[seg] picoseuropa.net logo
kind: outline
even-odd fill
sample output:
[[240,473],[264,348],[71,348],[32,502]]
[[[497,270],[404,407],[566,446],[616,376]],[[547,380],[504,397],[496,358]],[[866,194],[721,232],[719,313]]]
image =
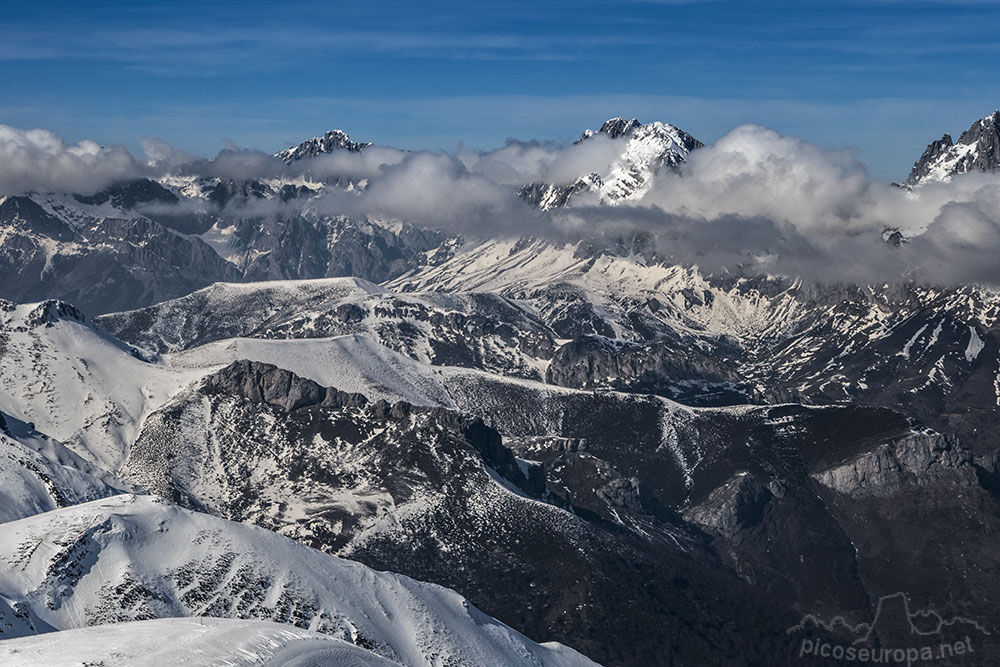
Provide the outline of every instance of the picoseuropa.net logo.
[[795,638],[797,655],[801,660],[838,661],[861,664],[905,665],[909,667],[943,661],[957,661],[962,664],[992,664],[988,657],[981,654],[983,647],[980,642],[991,633],[973,619],[960,616],[946,617],[932,609],[911,611],[909,599],[904,592],[879,598],[873,622],[851,625],[840,615],[827,622],[813,614],[805,615],[800,623],[788,629],[787,633]]

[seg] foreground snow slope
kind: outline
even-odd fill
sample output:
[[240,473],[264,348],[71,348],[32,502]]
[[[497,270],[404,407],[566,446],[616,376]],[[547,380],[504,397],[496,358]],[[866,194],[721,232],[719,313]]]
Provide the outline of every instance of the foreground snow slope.
[[323,554],[264,530],[185,510],[153,496],[120,495],[0,525],[0,635],[7,637],[107,623],[194,615],[278,621],[312,630],[370,649],[377,654],[406,665],[460,664],[591,665],[591,661],[562,645],[540,645],[477,610],[453,591]]
[[326,635],[276,623],[222,619],[169,618],[91,627],[8,640],[0,643],[0,664],[24,667],[79,667],[83,665],[100,665],[104,667],[162,667],[166,665],[183,665],[187,667],[372,667],[388,667],[400,664],[377,656],[367,650]]

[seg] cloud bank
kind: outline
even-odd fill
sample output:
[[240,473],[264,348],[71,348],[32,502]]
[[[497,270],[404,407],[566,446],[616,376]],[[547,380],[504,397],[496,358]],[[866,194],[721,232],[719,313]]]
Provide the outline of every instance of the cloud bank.
[[[137,160],[121,147],[101,147],[89,141],[70,146],[48,131],[0,127],[0,192],[92,192],[118,180],[171,173],[218,180],[302,179],[337,184],[320,197],[308,200],[308,210],[325,215],[370,216],[401,220],[475,238],[532,236],[570,242],[593,237],[612,239],[640,234],[652,241],[660,259],[698,266],[707,272],[783,274],[824,281],[893,282],[903,278],[932,283],[1000,285],[1000,174],[966,174],[948,183],[927,184],[911,191],[872,178],[850,150],[830,151],[759,126],[736,127],[716,143],[693,152],[678,173],[661,169],[642,198],[614,206],[592,204],[593,198],[579,197],[569,207],[549,212],[538,211],[516,197],[518,187],[531,183],[570,183],[590,173],[606,173],[624,146],[601,135],[569,146],[513,141],[488,153],[461,149],[454,153],[406,152],[375,145],[360,153],[337,152],[287,165],[270,155],[232,146],[210,159],[195,158],[155,139],[144,139],[145,161]],[[295,214],[303,210],[301,199],[230,211],[234,215]],[[907,240],[899,248],[883,241],[884,232],[899,229]]]
[[91,141],[82,141],[75,145],[69,145],[52,132],[39,129],[23,130],[0,124],[0,193],[45,192],[76,192],[90,194],[115,181],[138,177],[144,173],[144,168],[123,147],[103,147]]

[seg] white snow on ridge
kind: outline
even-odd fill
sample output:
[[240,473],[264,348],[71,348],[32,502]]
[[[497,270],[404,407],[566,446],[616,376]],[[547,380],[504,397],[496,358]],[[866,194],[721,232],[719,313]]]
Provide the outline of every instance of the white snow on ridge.
[[133,349],[107,334],[72,318],[58,318],[48,323],[31,323],[31,318],[42,308],[37,303],[17,306],[12,312],[0,313],[0,331],[5,337],[5,352],[0,357],[0,411],[33,425],[44,434],[60,441],[85,459],[110,471],[117,470],[146,415],[201,375],[188,369],[174,371],[161,363],[145,361],[135,354]]
[[956,165],[963,161],[968,157],[976,152],[978,145],[974,143],[972,144],[958,144],[949,149],[930,169],[925,177],[921,179],[920,183],[943,182],[947,182],[951,181],[955,173]]
[[[595,663],[560,644],[540,645],[480,612],[455,592],[319,552],[265,530],[185,510],[153,496],[120,495],[0,525],[0,599],[29,608],[36,632],[155,617],[220,616],[292,622],[343,641],[370,647],[380,656],[407,666],[446,664],[552,666],[591,665]],[[1,637],[6,619],[0,618]]]
[[[4,420],[7,432],[0,431],[0,522],[11,521],[55,509],[63,505],[79,503],[113,495],[126,486],[94,469],[59,443],[49,439],[36,432],[30,432],[7,416]],[[117,489],[111,486],[109,482],[116,483]]]
[[401,355],[365,336],[349,335],[322,339],[261,339],[239,338],[222,340],[163,357],[167,363],[177,368],[217,369],[241,359],[270,363],[325,386],[334,387],[343,391],[361,393],[373,401],[382,399],[392,402],[403,400],[415,405],[428,405],[455,408],[454,403],[436,376],[437,368]]
[[278,623],[212,618],[170,618],[96,626],[9,640],[0,642],[0,663],[22,667],[79,667],[83,665],[100,665],[104,667],[162,667],[166,665],[183,665],[187,667],[291,667],[387,667],[400,665],[352,644],[318,633]]
[[[563,287],[579,291],[611,323],[626,316],[624,306],[655,299],[663,306],[654,316],[678,331],[695,331],[702,334],[762,337],[784,332],[795,320],[800,305],[792,293],[784,293],[771,298],[752,293],[738,293],[736,289],[725,291],[711,286],[696,269],[647,263],[640,257],[622,257],[603,254],[595,258],[575,256],[575,245],[558,245],[544,241],[489,241],[465,249],[447,262],[406,274],[384,284],[387,288],[405,292],[438,290],[448,292],[489,291],[529,304],[541,313],[550,304],[552,289]],[[711,294],[701,303],[687,303],[686,294]]]

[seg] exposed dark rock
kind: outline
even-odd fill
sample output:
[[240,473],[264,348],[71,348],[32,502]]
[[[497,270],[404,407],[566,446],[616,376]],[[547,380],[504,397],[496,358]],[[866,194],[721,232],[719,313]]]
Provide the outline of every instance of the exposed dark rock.
[[582,389],[610,389],[656,393],[690,404],[724,404],[746,402],[752,398],[752,390],[743,386],[742,378],[718,354],[710,355],[683,341],[662,340],[649,343],[633,343],[596,336],[580,336],[558,348],[546,372],[546,381],[553,384]]
[[[764,506],[774,495],[751,474],[741,472],[737,477],[714,490],[705,501],[695,506],[687,508],[684,513],[686,517],[698,524],[717,532],[728,538],[735,536],[741,529],[757,523],[762,519]],[[782,488],[777,481],[771,481],[778,489]]]
[[205,378],[203,386],[206,392],[224,392],[246,398],[254,403],[264,403],[290,411],[308,407],[363,407],[368,401],[362,394],[343,392],[330,387],[323,387],[316,383],[270,364],[245,360],[239,360]]
[[972,484],[975,479],[972,453],[953,437],[916,432],[894,442],[884,444],[840,466],[813,474],[814,478],[822,484],[839,492],[854,496],[896,494],[906,482],[918,485],[948,480],[967,485]]
[[74,306],[62,301],[50,299],[37,305],[25,318],[25,324],[30,328],[42,326],[51,326],[60,320],[67,319],[82,323],[85,319],[83,313]]
[[73,198],[82,203],[92,205],[100,205],[110,201],[112,205],[121,210],[126,211],[134,209],[143,204],[156,204],[171,205],[179,203],[179,198],[174,194],[155,181],[145,178],[116,183],[97,193],[87,196],[76,194]]
[[995,111],[992,115],[977,121],[960,136],[957,143],[953,143],[950,134],[945,134],[941,139],[931,143],[914,165],[906,181],[906,185],[912,186],[920,184],[934,172],[942,172],[937,175],[947,177],[977,171],[993,171],[1000,167],[1000,111]]

